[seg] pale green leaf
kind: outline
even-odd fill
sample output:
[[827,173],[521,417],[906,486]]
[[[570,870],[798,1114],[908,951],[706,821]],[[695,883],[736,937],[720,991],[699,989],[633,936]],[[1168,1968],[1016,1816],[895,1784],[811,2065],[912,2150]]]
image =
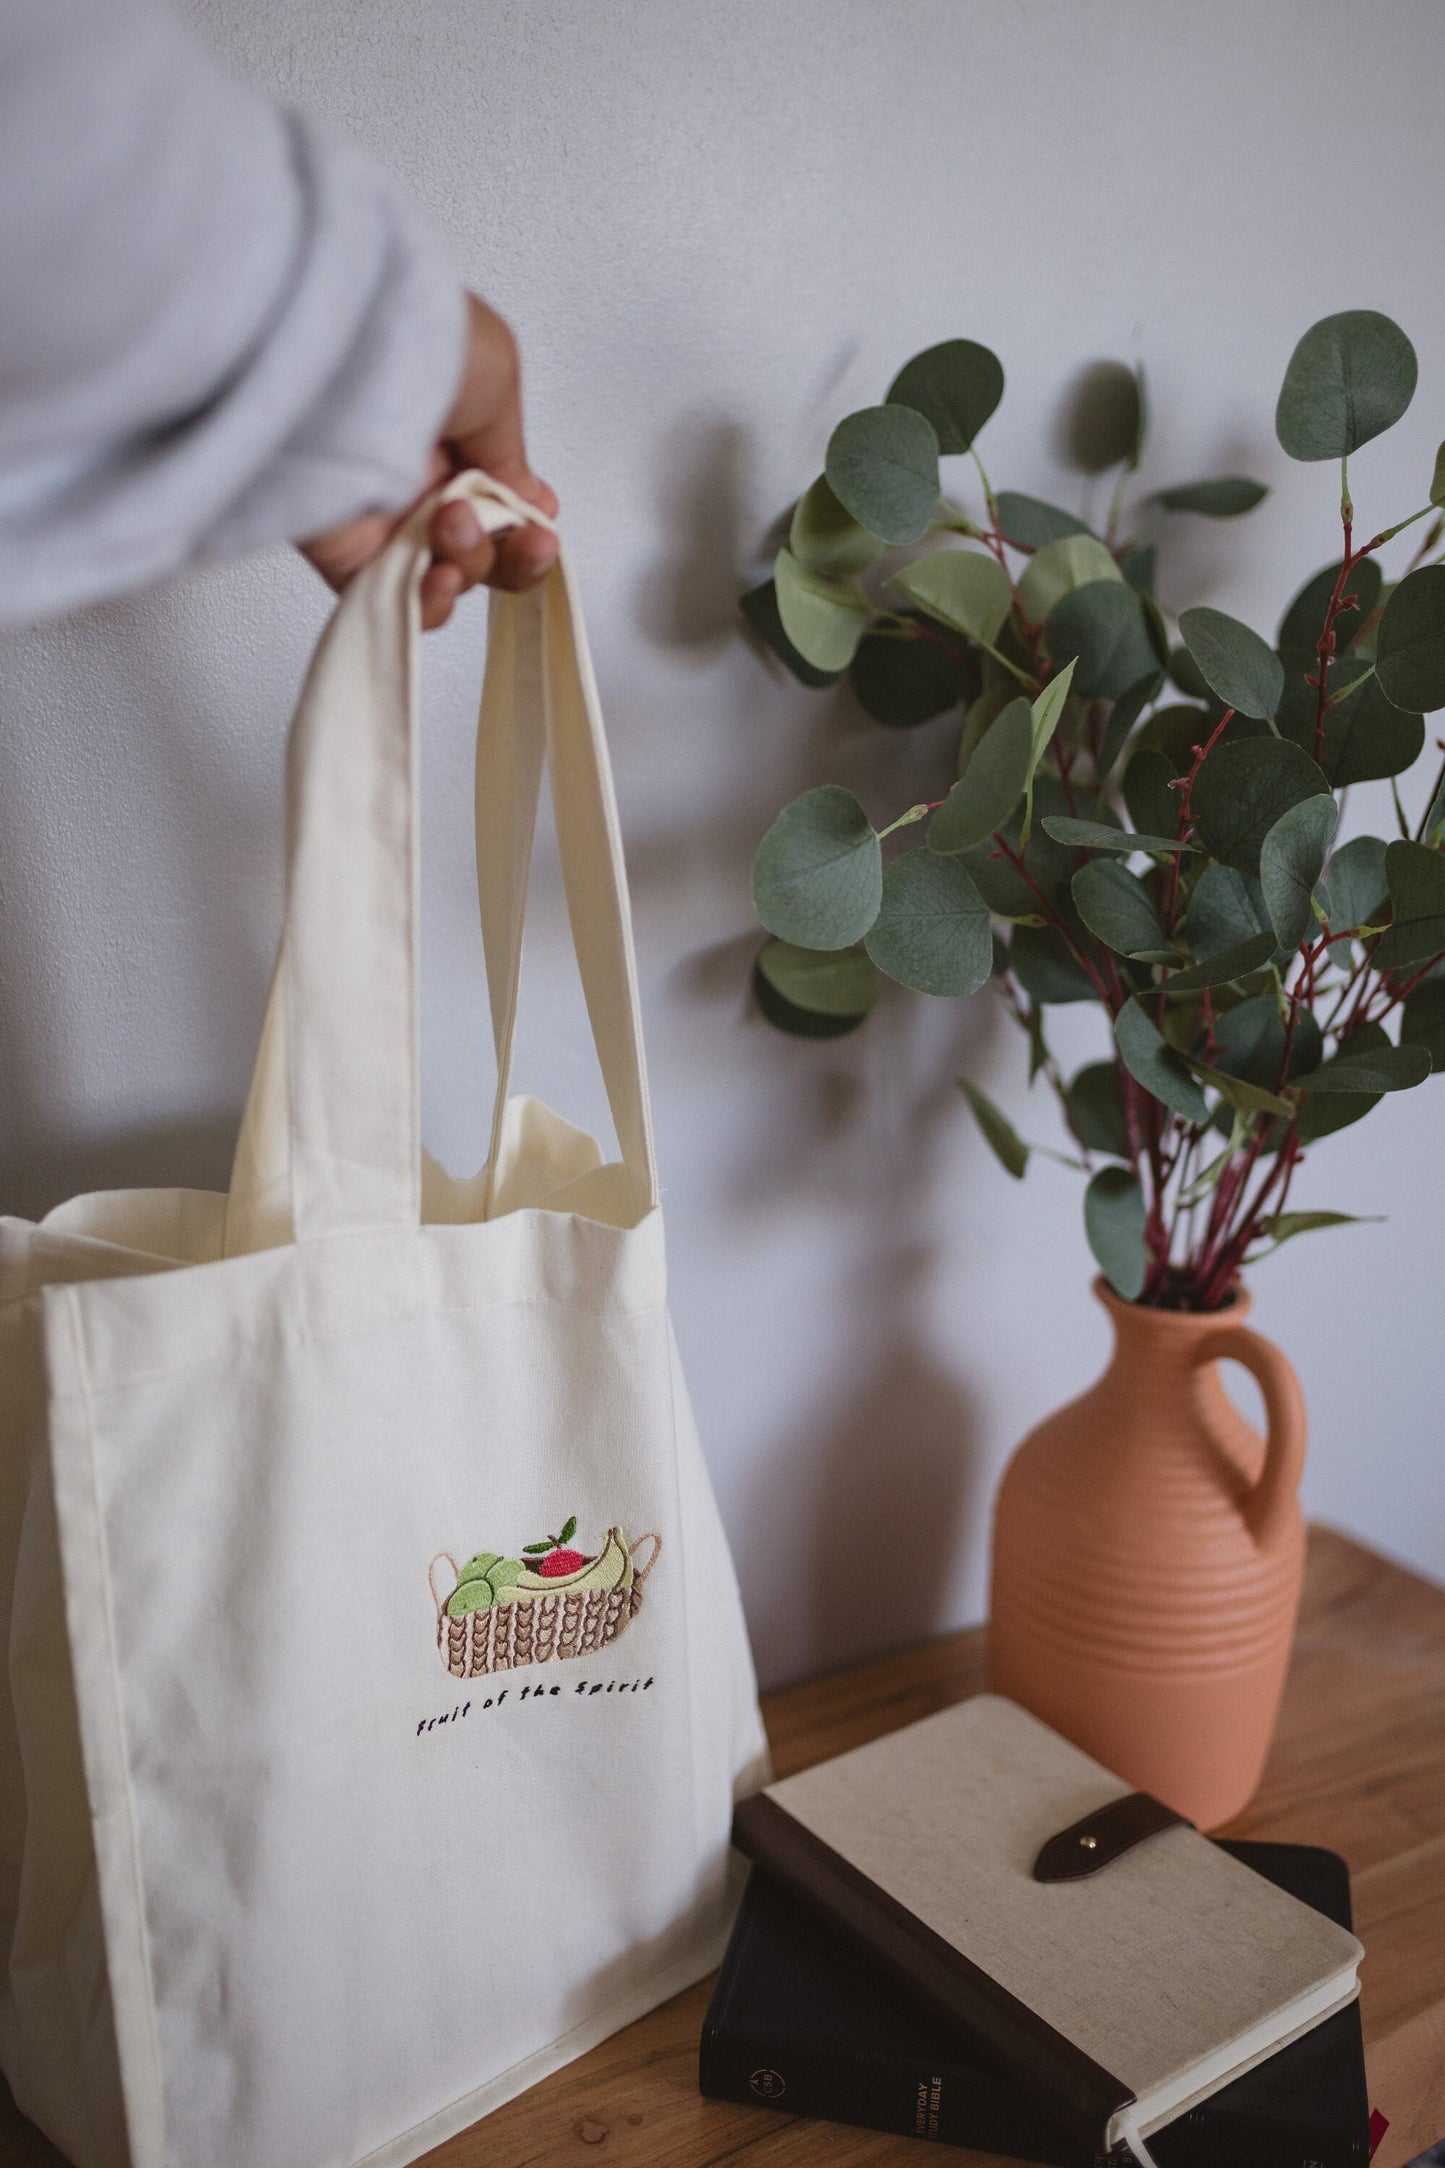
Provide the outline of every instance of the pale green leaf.
[[1009,613],[1013,596],[1009,577],[994,557],[976,551],[960,549],[941,549],[918,559],[894,575],[888,584],[933,618],[982,643],[993,645]]
[[1082,532],[1050,543],[1036,552],[1021,575],[1018,588],[1020,606],[1033,624],[1043,626],[1062,595],[1099,579],[1113,579],[1123,584],[1123,575],[1108,548],[1091,534]]
[[885,546],[879,538],[855,521],[839,502],[824,475],[819,477],[798,501],[791,519],[788,548],[804,570],[826,578],[844,578],[855,575],[874,562]]
[[833,674],[848,668],[869,622],[869,607],[855,588],[841,582],[824,579],[802,567],[788,549],[778,554],[774,574],[779,618],[790,644],[814,667]]

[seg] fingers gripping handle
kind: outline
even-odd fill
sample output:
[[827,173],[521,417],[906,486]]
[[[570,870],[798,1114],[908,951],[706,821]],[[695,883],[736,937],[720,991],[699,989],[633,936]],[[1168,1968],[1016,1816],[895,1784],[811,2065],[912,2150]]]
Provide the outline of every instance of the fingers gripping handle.
[[1292,1524],[1307,1444],[1307,1418],[1302,1390],[1290,1364],[1272,1343],[1243,1324],[1226,1325],[1199,1344],[1197,1362],[1234,1360],[1250,1371],[1261,1389],[1267,1417],[1266,1455],[1263,1470],[1245,1508],[1246,1520],[1260,1548],[1268,1551],[1286,1538]]

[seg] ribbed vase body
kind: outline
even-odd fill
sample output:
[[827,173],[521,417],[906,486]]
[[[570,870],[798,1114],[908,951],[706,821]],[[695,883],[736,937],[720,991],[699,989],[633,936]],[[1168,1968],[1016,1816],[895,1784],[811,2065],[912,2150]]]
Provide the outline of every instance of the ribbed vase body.
[[[1138,1788],[1149,1791],[1206,1828],[1241,1811],[1258,1784],[1279,1707],[1298,1606],[1305,1542],[1297,1488],[1306,1440],[1302,1399],[1292,1371],[1276,1349],[1242,1325],[1243,1298],[1226,1313],[1203,1316],[1138,1308],[1099,1289],[1117,1332],[1111,1365],[1092,1390],[1042,1423],[1016,1451],[999,1492],[994,1530],[990,1650],[991,1681]],[[1268,1445],[1223,1391],[1217,1363],[1227,1357],[1244,1362],[1259,1379],[1271,1417]]]

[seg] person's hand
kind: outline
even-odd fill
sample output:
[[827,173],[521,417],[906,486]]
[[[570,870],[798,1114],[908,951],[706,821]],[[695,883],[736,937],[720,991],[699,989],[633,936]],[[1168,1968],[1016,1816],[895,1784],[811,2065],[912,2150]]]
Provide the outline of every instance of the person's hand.
[[[468,325],[465,358],[457,395],[429,461],[426,489],[434,488],[451,473],[478,466],[552,518],[558,510],[556,494],[532,472],[527,460],[522,421],[519,360],[514,336],[504,320],[474,295],[468,295]],[[459,596],[478,583],[518,592],[537,584],[556,560],[559,545],[552,534],[532,526],[488,537],[470,506],[460,501],[441,506],[431,519],[428,536],[433,559],[422,577],[420,597],[422,628],[434,629],[447,621]],[[378,554],[402,521],[381,513],[365,515],[298,544],[303,554],[338,592]]]

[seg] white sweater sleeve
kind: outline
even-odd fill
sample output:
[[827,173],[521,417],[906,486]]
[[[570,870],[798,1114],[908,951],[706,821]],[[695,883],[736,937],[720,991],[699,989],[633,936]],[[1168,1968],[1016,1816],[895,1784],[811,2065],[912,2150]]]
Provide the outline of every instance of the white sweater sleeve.
[[231,77],[162,0],[0,0],[0,622],[37,618],[148,584],[197,562],[316,532],[365,510],[400,508],[414,495],[461,370],[465,317],[460,282],[424,220],[369,159]]

